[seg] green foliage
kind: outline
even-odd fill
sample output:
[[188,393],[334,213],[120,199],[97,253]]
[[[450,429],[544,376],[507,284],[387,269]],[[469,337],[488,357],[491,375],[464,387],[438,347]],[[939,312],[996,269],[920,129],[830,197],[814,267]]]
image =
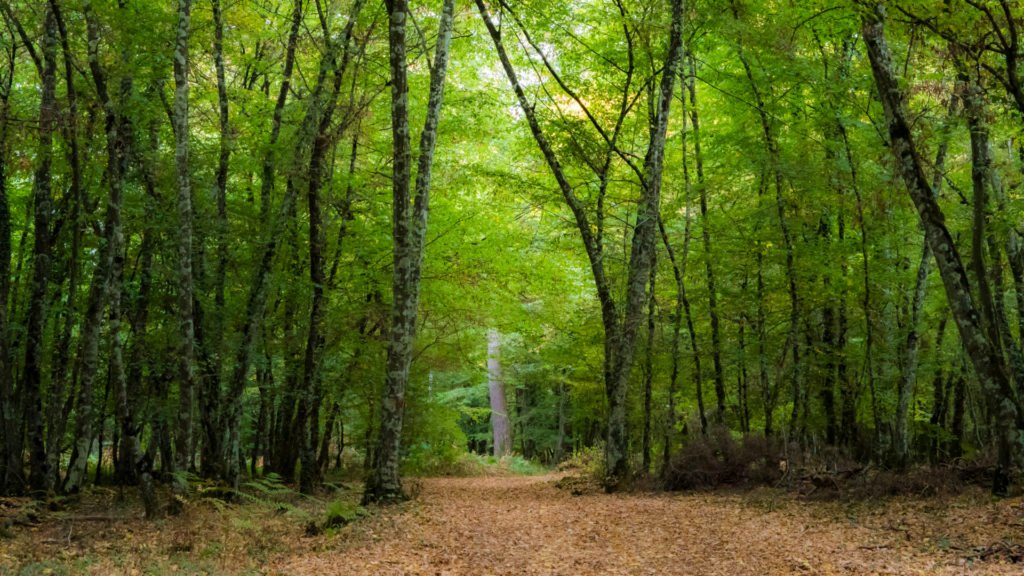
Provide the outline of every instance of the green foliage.
[[361,506],[350,501],[342,499],[330,501],[327,507],[325,514],[324,529],[340,528],[367,516],[368,514],[367,510]]
[[453,408],[436,401],[428,401],[417,406],[416,411],[410,413],[404,432],[408,441],[404,443],[405,449],[403,468],[407,475],[432,475],[443,474],[458,462],[465,452],[467,439],[465,434],[459,426],[459,412]]

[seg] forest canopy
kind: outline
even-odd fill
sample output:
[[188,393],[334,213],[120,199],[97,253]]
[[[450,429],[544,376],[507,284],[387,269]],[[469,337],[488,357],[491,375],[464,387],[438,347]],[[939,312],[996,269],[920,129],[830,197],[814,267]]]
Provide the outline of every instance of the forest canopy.
[[600,451],[607,490],[635,476],[680,474],[686,445],[702,437],[753,438],[811,455],[894,468],[972,460],[990,466],[994,493],[1005,494],[1024,445],[1024,246],[1021,239],[1024,89],[1019,63],[1024,10],[1009,0],[818,1],[585,0],[562,3],[502,0],[223,0],[0,0],[0,494],[73,494],[92,482],[140,486],[151,506],[155,482],[183,495],[196,477],[237,489],[243,478],[273,473],[312,492],[335,467],[367,478],[366,501],[403,499],[402,475],[444,472],[472,452],[501,456],[512,452],[552,466],[575,452]]

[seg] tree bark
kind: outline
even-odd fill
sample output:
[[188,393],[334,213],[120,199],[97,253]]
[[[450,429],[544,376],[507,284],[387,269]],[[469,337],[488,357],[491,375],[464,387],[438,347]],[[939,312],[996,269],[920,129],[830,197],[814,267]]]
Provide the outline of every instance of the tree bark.
[[[721,354],[721,342],[717,287],[713,266],[714,256],[711,243],[711,232],[708,215],[707,188],[704,180],[703,157],[701,149],[699,114],[697,103],[696,82],[692,81],[686,84],[689,95],[690,117],[692,127],[694,154],[699,200],[704,257],[708,294],[708,304],[711,330],[715,393],[717,402],[714,420],[717,425],[724,424],[726,405],[726,393]],[[692,52],[687,57],[692,78],[696,78],[696,59]]]
[[[69,493],[76,493],[82,486],[93,439],[92,424],[96,416],[93,409],[94,385],[98,370],[98,350],[103,313],[107,305],[116,259],[122,258],[124,241],[121,226],[121,212],[127,155],[125,138],[122,132],[122,123],[108,90],[106,73],[100,64],[99,49],[99,29],[89,1],[83,7],[86,15],[89,52],[89,67],[104,112],[107,153],[106,173],[109,191],[103,237],[89,292],[87,307],[80,340],[79,361],[80,365],[78,398],[76,412],[75,443],[63,489]],[[116,290],[119,298],[120,286]]]
[[411,165],[406,48],[406,20],[409,16],[408,0],[387,0],[389,15],[389,48],[392,96],[391,112],[393,145],[392,181],[393,295],[391,323],[388,340],[385,384],[382,397],[379,434],[375,465],[366,485],[363,500],[367,502],[386,502],[404,499],[399,471],[401,442],[406,390],[416,329],[421,272],[427,226],[431,172],[443,97],[454,14],[454,0],[444,0],[431,76],[425,124],[421,136],[414,197],[410,192]]
[[62,328],[54,346],[47,414],[47,444],[50,471],[57,483],[60,478],[60,457],[66,425],[64,410],[65,403],[71,401],[66,392],[69,382],[70,351],[72,347],[72,337],[77,316],[77,297],[80,269],[80,259],[83,226],[82,207],[84,202],[78,121],[78,96],[74,82],[74,62],[67,28],[57,0],[50,0],[50,6],[54,13],[60,38],[67,98],[67,113],[64,125],[64,136],[68,146],[68,161],[71,171],[71,184],[70,189],[71,203],[69,218],[71,226],[71,245],[67,260],[67,271],[68,283],[66,303],[58,309],[58,317],[62,316]]
[[[926,240],[923,244],[921,257],[916,276],[907,335],[905,343],[901,377],[899,386],[895,426],[895,450],[894,459],[898,468],[905,468],[909,464],[910,452],[909,410],[914,388],[918,363],[918,353],[920,342],[919,329],[933,254]],[[936,152],[932,182],[932,192],[937,198],[942,184],[945,157],[947,153],[951,127],[954,121],[958,101],[956,95],[951,95],[946,118],[942,131],[942,139]]]
[[607,491],[615,491],[629,475],[628,449],[627,394],[637,334],[649,294],[646,290],[649,276],[654,265],[655,242],[660,214],[660,198],[664,160],[665,141],[674,89],[682,56],[683,0],[673,0],[668,52],[666,57],[659,90],[657,111],[644,163],[642,189],[638,207],[628,267],[625,308],[613,380],[608,384],[609,420],[606,442],[606,465],[604,485]]
[[57,18],[48,4],[44,9],[41,79],[42,91],[40,104],[37,155],[33,178],[33,238],[32,279],[29,306],[25,327],[25,358],[21,388],[18,392],[23,402],[24,424],[27,429],[30,450],[29,461],[30,466],[29,487],[36,496],[43,496],[52,491],[53,483],[45,442],[44,419],[42,400],[42,365],[44,358],[44,346],[47,293],[51,260],[51,234],[53,135],[57,124],[56,71]]
[[177,300],[179,332],[179,346],[177,363],[179,390],[179,400],[175,441],[175,488],[179,495],[187,488],[186,475],[190,465],[193,445],[193,420],[192,415],[195,385],[195,328],[193,312],[194,295],[193,276],[193,220],[190,162],[189,157],[189,46],[191,31],[191,0],[178,0],[176,37],[173,64],[175,88],[173,114],[175,145],[175,163],[177,179],[177,203],[178,221]]
[[320,425],[319,408],[321,398],[319,367],[323,344],[321,329],[326,302],[325,297],[326,272],[324,254],[326,247],[320,204],[320,193],[325,175],[325,161],[332,142],[330,131],[344,76],[351,58],[350,52],[351,40],[356,21],[364,4],[364,0],[356,0],[339,40],[329,41],[333,45],[327,62],[334,75],[332,90],[325,102],[313,101],[310,106],[316,109],[316,132],[313,138],[306,178],[309,219],[309,262],[312,293],[302,386],[297,423],[301,440],[301,462],[300,489],[305,492],[311,491],[321,483],[321,470],[316,453]]
[[935,199],[931,185],[926,177],[915,146],[906,111],[905,96],[897,81],[884,31],[884,6],[880,4],[863,13],[862,35],[866,44],[875,82],[885,110],[891,148],[924,228],[927,240],[934,254],[952,312],[968,355],[985,392],[996,427],[998,462],[993,482],[993,494],[1004,495],[1008,489],[1013,446],[1019,425],[1020,412],[1018,402],[998,352],[986,332],[957,248],[944,222],[944,215]]
[[647,333],[643,373],[644,393],[643,429],[642,438],[642,460],[641,473],[646,476],[651,472],[651,431],[653,384],[654,370],[653,362],[656,319],[656,308],[655,293],[657,268],[655,262],[652,266],[650,273],[647,319]]
[[10,210],[7,186],[7,144],[11,89],[15,72],[16,52],[12,41],[11,49],[5,50],[6,74],[0,78],[0,436],[2,440],[0,447],[0,493],[6,494],[19,492],[23,483],[21,432],[18,410],[12,387],[11,349],[8,330],[8,304],[10,292],[11,264],[11,233]]
[[491,411],[491,421],[493,444],[493,453],[495,457],[500,458],[511,453],[512,445],[511,429],[509,419],[502,376],[500,352],[501,340],[500,332],[493,329],[487,332],[488,347],[487,345],[488,355],[487,363],[488,369],[488,387]]

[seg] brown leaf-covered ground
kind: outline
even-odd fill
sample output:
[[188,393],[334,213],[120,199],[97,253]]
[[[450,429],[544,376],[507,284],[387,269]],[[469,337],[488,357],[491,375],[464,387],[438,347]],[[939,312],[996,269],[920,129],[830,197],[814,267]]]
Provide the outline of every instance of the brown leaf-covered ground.
[[[315,536],[306,536],[307,521],[323,517],[323,502],[299,501],[294,508],[252,504],[226,508],[195,500],[185,515],[152,523],[137,519],[137,510],[109,503],[98,508],[49,517],[33,528],[17,528],[0,542],[0,573],[137,574],[206,573],[210,574],[423,575],[594,575],[889,574],[1024,574],[1024,548],[1024,499],[991,500],[978,491],[955,497],[851,502],[812,501],[775,490],[683,494],[641,493],[610,495],[584,490],[581,496],[555,486],[558,475],[428,479],[414,484],[418,498],[393,509],[371,510],[371,516],[346,527]],[[127,521],[104,520],[122,515]]]
[[[874,506],[803,502],[769,490],[740,495],[647,493],[616,495],[591,493],[575,496],[554,487],[552,477],[487,477],[424,480],[420,500],[399,514],[387,515],[351,529],[345,537],[319,542],[318,549],[275,560],[272,566],[278,573],[329,574],[617,575],[864,574],[1024,574],[1024,564],[999,563],[1001,546],[1012,552],[1010,544],[997,545],[1009,539],[1024,540],[1024,508],[1019,500],[985,503],[956,500],[878,503]],[[972,559],[988,552],[992,562]]]

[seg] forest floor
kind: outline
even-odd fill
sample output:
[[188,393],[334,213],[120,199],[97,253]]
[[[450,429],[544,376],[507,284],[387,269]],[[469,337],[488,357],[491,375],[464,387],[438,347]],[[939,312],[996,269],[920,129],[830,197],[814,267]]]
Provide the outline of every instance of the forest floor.
[[[424,479],[409,483],[417,498],[397,507],[369,510],[367,516],[343,527],[321,531],[307,526],[324,520],[328,502],[295,496],[291,503],[259,501],[229,506],[211,498],[192,499],[185,514],[152,522],[142,520],[136,503],[119,503],[115,491],[95,490],[67,512],[41,512],[34,526],[16,526],[0,536],[0,574],[85,574],[550,575],[932,574],[1024,574],[1024,498],[992,500],[978,490],[955,496],[914,499],[894,498],[867,501],[815,500],[771,488],[739,492],[674,493],[644,492],[609,495],[576,484],[569,490],[555,486],[561,475]],[[338,494],[346,506],[359,496],[354,486]]]

